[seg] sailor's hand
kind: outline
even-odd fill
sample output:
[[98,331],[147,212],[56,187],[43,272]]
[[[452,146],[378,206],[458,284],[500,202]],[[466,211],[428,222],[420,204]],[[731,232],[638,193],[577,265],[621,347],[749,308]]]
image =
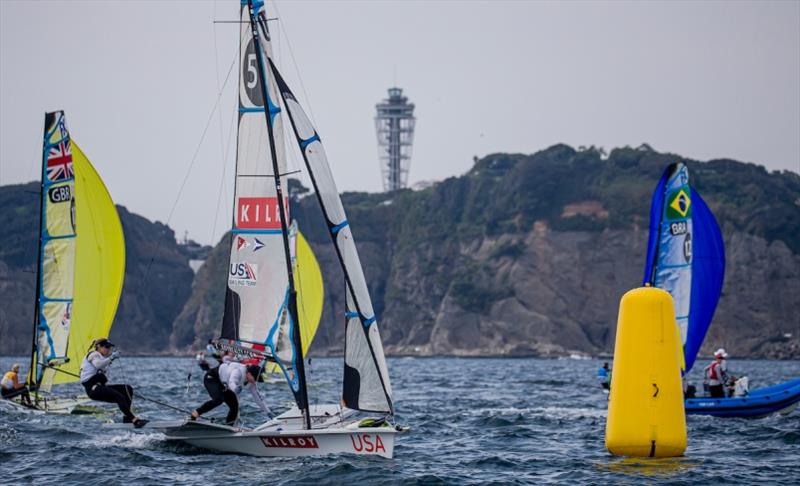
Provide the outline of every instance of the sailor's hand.
[[121,356],[120,355],[119,351],[114,351],[110,356],[110,358],[112,361],[117,359]]

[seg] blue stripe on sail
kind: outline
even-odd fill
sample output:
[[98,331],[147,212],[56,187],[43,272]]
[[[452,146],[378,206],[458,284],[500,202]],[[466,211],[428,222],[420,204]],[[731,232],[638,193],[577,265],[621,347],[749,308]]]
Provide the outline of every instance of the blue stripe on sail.
[[72,177],[61,179],[54,181],[50,181],[45,175],[45,181],[43,185],[46,188],[58,184],[62,184],[70,182],[76,180]]
[[[292,316],[288,309],[289,301],[289,289],[287,288],[283,302],[279,309],[278,314],[269,331],[265,344],[269,347],[276,362],[282,370],[284,376],[294,393],[299,392],[299,377],[296,375],[291,379],[286,368],[283,362],[278,356],[274,339],[275,335],[278,330],[281,316],[285,308],[288,315],[288,319],[292,321]],[[292,369],[297,370],[297,351],[292,345],[292,358],[291,363]],[[289,321],[289,342],[294,343],[293,335],[294,323]]]
[[231,234],[282,234],[282,230],[278,229],[234,229]]
[[[69,135],[65,137],[60,139],[55,142],[51,143],[46,141],[45,144],[45,150],[48,150],[61,144],[68,141],[71,141],[71,137]],[[49,133],[54,133],[54,131]]]
[[70,298],[49,298],[45,296],[42,294],[40,298],[41,302],[46,302],[44,303],[51,302],[72,303],[74,299]]
[[679,320],[688,319],[689,316],[687,315],[683,315],[685,316],[676,316],[676,320]]
[[349,319],[350,318],[355,318],[359,317],[359,314],[357,312],[351,311],[347,311],[349,312],[345,312],[345,317]]
[[240,107],[239,109],[239,113],[262,113],[265,111],[263,107]]
[[349,225],[349,221],[348,220],[344,220],[343,222],[338,224],[331,228],[331,233],[335,235],[345,227]]
[[71,239],[76,237],[76,234],[72,233],[74,234],[66,235],[55,236],[43,235],[42,238],[43,242],[49,241],[52,240]]
[[268,93],[268,103],[270,106],[269,110],[270,116],[270,120],[274,127],[275,118],[281,111],[281,109],[272,104]]
[[364,327],[368,327],[375,322],[376,322],[376,318],[375,316],[371,316],[373,317],[367,319],[363,321],[363,325]]
[[55,358],[54,343],[51,335],[49,326],[43,318],[45,317],[40,313],[40,320],[39,329],[45,332],[46,338],[48,343],[49,351],[47,359],[50,360]]
[[301,150],[305,149],[306,146],[314,142],[315,141],[320,141],[319,137],[317,133],[316,133],[311,137],[307,139],[303,140],[302,139],[299,143]]

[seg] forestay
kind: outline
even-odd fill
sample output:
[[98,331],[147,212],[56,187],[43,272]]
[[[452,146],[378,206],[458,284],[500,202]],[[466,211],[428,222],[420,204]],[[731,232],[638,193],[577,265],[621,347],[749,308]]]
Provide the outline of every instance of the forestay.
[[393,413],[391,386],[377,323],[359,257],[343,207],[319,135],[270,58],[269,64],[291,123],[335,247],[344,273],[348,298],[345,351],[345,364],[343,400],[346,406],[353,409]]
[[669,165],[663,174],[653,195],[650,218],[650,233],[644,283],[666,290],[673,296],[676,319],[682,337],[686,374],[691,369],[712,319],[721,291],[724,274],[724,248],[720,231],[714,216],[698,193],[690,186],[688,168],[682,163]]

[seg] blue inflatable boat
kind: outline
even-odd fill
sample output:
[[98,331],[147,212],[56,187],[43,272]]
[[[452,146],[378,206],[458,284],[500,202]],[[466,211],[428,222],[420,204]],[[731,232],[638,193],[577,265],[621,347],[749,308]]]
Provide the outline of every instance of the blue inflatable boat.
[[761,417],[776,413],[788,414],[800,403],[800,378],[779,384],[754,390],[744,397],[719,398],[694,398],[685,400],[685,410],[687,414],[710,415],[720,417]]

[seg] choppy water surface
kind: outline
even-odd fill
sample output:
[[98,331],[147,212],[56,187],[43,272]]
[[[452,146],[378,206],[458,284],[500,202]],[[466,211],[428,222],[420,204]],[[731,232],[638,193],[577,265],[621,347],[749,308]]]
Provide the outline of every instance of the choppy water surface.
[[[393,460],[349,456],[297,459],[258,458],[211,453],[190,447],[167,444],[159,433],[143,434],[104,429],[101,422],[119,418],[118,412],[104,416],[59,416],[13,412],[0,408],[0,483],[163,484],[191,483],[264,484],[313,483],[317,485],[351,483],[441,484],[608,483],[740,484],[769,483],[797,484],[800,479],[800,412],[761,419],[723,419],[689,416],[689,446],[685,457],[669,460],[625,460],[608,455],[604,447],[606,399],[594,381],[598,360],[400,358],[389,360],[399,421],[412,426],[412,433],[399,437]],[[206,399],[198,369],[189,387],[185,376],[193,361],[187,358],[126,358],[114,364],[112,382],[128,381],[145,395],[190,409]],[[800,376],[800,361],[733,361],[730,368],[748,373],[753,388]],[[338,402],[341,371],[341,359],[314,359],[311,368],[312,402]],[[289,401],[288,388],[281,384],[260,385],[268,403],[279,409]],[[139,414],[148,418],[177,418],[181,414],[138,400]],[[252,426],[260,420],[247,394],[243,395],[244,420]],[[0,357],[0,366],[5,370],[14,359]],[[225,414],[223,405],[216,414]]]

